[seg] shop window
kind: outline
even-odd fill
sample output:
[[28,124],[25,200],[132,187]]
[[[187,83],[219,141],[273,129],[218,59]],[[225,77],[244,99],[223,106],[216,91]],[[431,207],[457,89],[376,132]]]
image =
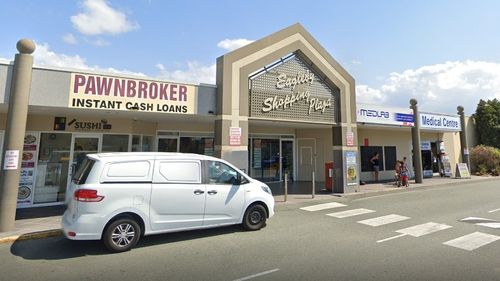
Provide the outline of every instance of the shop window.
[[34,195],[34,203],[51,203],[64,201],[68,179],[69,160],[71,143],[71,134],[65,133],[42,133],[40,139],[40,147],[38,159]]
[[142,136],[142,151],[145,152],[149,152],[154,151],[154,147],[153,142],[154,138],[151,136]]
[[133,135],[132,138],[132,144],[131,151],[134,152],[138,152],[142,151],[141,148],[141,136],[139,135]]
[[214,152],[214,137],[180,137],[180,152],[185,153],[192,153],[204,155],[213,156]]
[[369,172],[373,171],[372,165],[370,161],[371,158],[377,153],[379,153],[380,157],[379,158],[379,170],[382,171],[384,170],[383,151],[383,147],[381,146],[361,146],[361,168],[362,172]]
[[392,146],[385,146],[384,149],[384,159],[386,170],[394,170],[395,168],[396,163],[397,159],[396,152],[396,147]]
[[134,152],[148,152],[153,151],[153,137],[151,136],[133,135],[132,138],[132,144],[131,151]]
[[103,134],[102,148],[102,152],[127,152],[128,150],[129,139],[129,135],[128,135]]

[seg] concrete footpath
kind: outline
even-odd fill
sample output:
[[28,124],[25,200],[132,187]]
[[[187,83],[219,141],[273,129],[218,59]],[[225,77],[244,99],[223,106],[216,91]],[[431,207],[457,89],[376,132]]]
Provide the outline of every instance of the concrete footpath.
[[[287,195],[287,202],[284,201],[284,195],[276,195],[275,199],[277,206],[288,204],[301,203],[312,201],[329,200],[339,199],[344,200],[353,200],[361,198],[376,196],[392,193],[412,191],[422,189],[427,189],[437,187],[471,183],[477,183],[485,181],[498,181],[500,184],[500,177],[485,177],[473,176],[469,179],[437,178],[424,179],[424,183],[420,184],[415,184],[412,180],[409,187],[396,187],[392,182],[382,183],[372,183],[359,186],[357,192],[346,194],[327,193],[326,190],[316,193],[314,200],[310,193],[302,192]],[[62,235],[61,226],[61,217],[64,210],[64,206],[56,206],[54,207],[48,207],[24,209],[18,210],[16,215],[15,230],[8,232],[0,232],[0,243],[10,243],[21,240],[44,238],[54,236],[58,236]],[[311,182],[304,182],[302,183],[294,183],[296,190],[310,190]],[[317,183],[316,186],[321,186],[322,183]],[[273,190],[280,187],[273,187]]]

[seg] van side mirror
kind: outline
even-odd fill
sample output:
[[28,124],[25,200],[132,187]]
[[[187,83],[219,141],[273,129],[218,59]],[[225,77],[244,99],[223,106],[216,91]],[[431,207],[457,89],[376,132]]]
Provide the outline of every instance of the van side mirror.
[[234,185],[240,185],[241,183],[241,175],[239,174],[237,174],[235,178],[234,175],[231,179],[231,184]]

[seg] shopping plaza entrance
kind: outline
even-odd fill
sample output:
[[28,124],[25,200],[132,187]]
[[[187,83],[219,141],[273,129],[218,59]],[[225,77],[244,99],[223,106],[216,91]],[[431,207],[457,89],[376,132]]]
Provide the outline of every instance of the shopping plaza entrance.
[[285,180],[285,173],[290,181],[296,178],[295,159],[295,144],[294,136],[251,136],[249,142],[249,158],[250,176],[264,182],[273,182]]

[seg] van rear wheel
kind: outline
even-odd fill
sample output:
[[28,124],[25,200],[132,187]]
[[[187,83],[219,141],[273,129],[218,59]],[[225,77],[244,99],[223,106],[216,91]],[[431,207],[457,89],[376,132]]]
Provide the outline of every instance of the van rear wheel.
[[114,252],[122,252],[127,251],[134,247],[137,243],[141,235],[141,229],[138,223],[134,220],[130,218],[121,218],[109,224],[105,231],[102,239],[104,244],[109,251]]
[[249,207],[246,211],[244,215],[243,222],[242,226],[243,224],[244,229],[252,231],[255,231],[260,229],[266,225],[267,213],[265,207],[259,204],[257,204]]

